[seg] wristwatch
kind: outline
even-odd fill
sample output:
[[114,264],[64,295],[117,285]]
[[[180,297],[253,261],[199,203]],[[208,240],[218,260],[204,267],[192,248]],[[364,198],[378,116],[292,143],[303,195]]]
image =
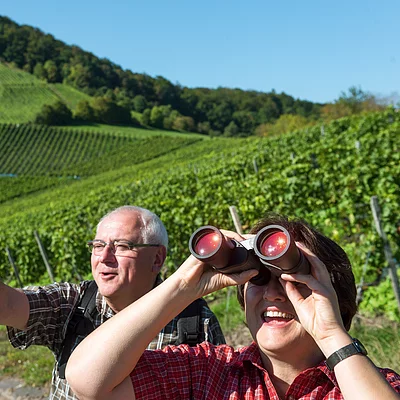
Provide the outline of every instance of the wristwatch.
[[352,338],[353,342],[350,344],[343,347],[329,356],[326,360],[325,363],[329,370],[333,371],[334,367],[341,361],[349,357],[357,354],[366,355],[368,354],[367,351],[361,342],[357,338]]

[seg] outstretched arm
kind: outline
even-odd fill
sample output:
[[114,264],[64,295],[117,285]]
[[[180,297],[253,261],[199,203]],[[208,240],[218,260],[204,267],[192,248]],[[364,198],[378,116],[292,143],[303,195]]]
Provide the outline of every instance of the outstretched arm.
[[257,274],[256,270],[245,271],[240,274],[223,275],[194,258],[190,256],[178,270],[160,285],[120,312],[97,329],[82,342],[71,355],[66,371],[67,379],[73,389],[81,399],[128,399],[133,398],[133,391],[131,383],[126,379],[135,367],[140,357],[148,344],[168,322],[194,300],[205,295],[230,285],[242,284]]
[[[347,345],[352,343],[352,339],[344,327],[342,321],[337,296],[331,282],[329,274],[324,264],[313,254],[307,249],[299,245],[311,263],[311,274],[307,275],[294,274],[290,275],[284,273],[281,277],[281,281],[284,286],[289,299],[292,303],[302,325],[314,339],[327,359],[334,352]],[[337,364],[334,370],[340,389],[345,399],[356,399],[371,400],[382,399],[386,400],[399,399],[400,397],[386,381],[367,356],[355,355],[347,358]],[[304,297],[292,282],[300,282],[312,290],[311,296]]]
[[29,317],[29,304],[27,296],[25,295],[23,291],[10,287],[1,282],[0,283],[0,325],[5,325],[13,327],[21,330],[25,330]]

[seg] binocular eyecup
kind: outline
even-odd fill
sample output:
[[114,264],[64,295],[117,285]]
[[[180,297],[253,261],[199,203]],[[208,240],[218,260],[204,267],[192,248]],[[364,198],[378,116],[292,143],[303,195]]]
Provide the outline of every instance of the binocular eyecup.
[[[218,271],[225,274],[237,273],[251,269],[256,269],[260,272],[249,281],[257,285],[263,285],[269,282],[272,274],[279,275],[283,273],[303,273],[308,274],[310,271],[310,266],[307,260],[301,251],[297,248],[288,231],[283,227],[279,225],[269,225],[260,230],[255,237],[239,242],[233,239],[226,238],[219,229],[213,226],[203,226],[196,230],[192,235],[189,241],[189,249],[192,255],[198,259],[213,266]],[[228,244],[229,240],[235,245],[232,249]]]

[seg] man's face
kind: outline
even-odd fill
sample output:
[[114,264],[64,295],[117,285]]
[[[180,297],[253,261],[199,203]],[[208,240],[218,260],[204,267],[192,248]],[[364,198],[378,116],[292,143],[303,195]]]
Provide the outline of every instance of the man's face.
[[[119,311],[152,289],[157,275],[165,259],[165,249],[163,246],[153,247],[134,248],[128,251],[128,255],[120,256],[113,254],[112,246],[107,245],[100,255],[92,254],[91,259],[92,273],[101,294],[106,297],[108,303],[115,311]],[[123,240],[143,244],[141,232],[142,226],[142,221],[137,212],[128,211],[124,211],[119,213],[111,215],[102,221],[98,227],[95,239],[107,242],[112,242],[116,240]]]
[[[254,340],[257,342],[262,352],[269,356],[287,359],[294,359],[314,351],[316,346],[315,342],[302,326],[298,320],[295,310],[277,276],[272,274],[270,281],[266,285],[260,286],[248,282],[245,287],[245,311],[247,323]],[[304,285],[301,284],[297,286],[301,294],[306,297],[311,293],[310,289]]]

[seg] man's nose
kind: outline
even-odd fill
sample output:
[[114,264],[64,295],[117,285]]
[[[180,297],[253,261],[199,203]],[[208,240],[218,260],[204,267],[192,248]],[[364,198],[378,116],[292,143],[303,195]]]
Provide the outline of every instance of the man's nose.
[[104,248],[99,258],[100,260],[100,262],[110,261],[114,261],[116,259],[112,246],[111,247],[108,243]]

